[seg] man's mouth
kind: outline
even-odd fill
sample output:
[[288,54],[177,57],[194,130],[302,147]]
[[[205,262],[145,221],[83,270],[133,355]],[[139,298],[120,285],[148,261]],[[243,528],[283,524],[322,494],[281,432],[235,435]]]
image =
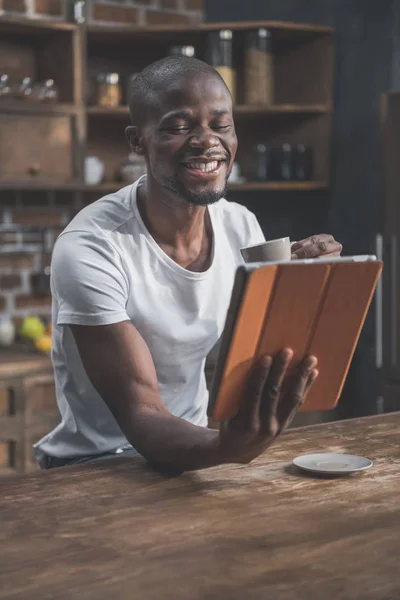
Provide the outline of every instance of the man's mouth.
[[193,157],[182,163],[185,170],[190,176],[198,180],[210,180],[218,177],[221,172],[223,166],[226,162],[225,157],[215,157],[215,160],[211,157]]
[[219,168],[223,161],[219,161],[215,160],[214,161],[206,162],[196,162],[186,163],[185,166],[188,169],[194,171],[200,171],[204,173],[210,173],[215,171]]

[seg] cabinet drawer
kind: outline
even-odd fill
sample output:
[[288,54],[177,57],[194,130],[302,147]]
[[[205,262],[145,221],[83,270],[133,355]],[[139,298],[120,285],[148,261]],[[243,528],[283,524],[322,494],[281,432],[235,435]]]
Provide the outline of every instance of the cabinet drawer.
[[67,182],[73,178],[74,170],[72,156],[74,125],[74,117],[70,115],[53,115],[1,114],[0,119],[0,181],[30,181]]

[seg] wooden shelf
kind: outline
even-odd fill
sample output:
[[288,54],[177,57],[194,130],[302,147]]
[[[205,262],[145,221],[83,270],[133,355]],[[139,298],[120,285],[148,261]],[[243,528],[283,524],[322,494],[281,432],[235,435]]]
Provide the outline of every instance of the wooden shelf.
[[242,105],[238,105],[234,107],[234,112],[235,116],[259,116],[268,115],[313,114],[328,114],[332,112],[332,107],[327,105],[319,104],[277,104],[275,105],[264,106]]
[[[0,182],[0,190],[21,191],[33,191],[37,190],[60,191],[101,192],[107,193],[119,190],[129,184],[122,182],[108,182],[97,185],[87,185],[80,183],[20,182]],[[233,191],[260,191],[264,190],[277,191],[307,191],[328,189],[328,183],[321,181],[305,181],[300,182],[296,181],[284,182],[280,181],[262,182],[255,182],[250,181],[238,184],[229,184],[229,189]]]
[[310,191],[328,189],[328,183],[321,181],[287,181],[253,182],[249,181],[239,184],[229,184],[228,188],[232,191],[306,191]]
[[113,118],[118,117],[129,117],[129,110],[128,106],[124,106],[120,106],[113,108],[107,108],[96,106],[91,106],[87,107],[87,114],[90,116],[105,117],[109,117]]
[[77,28],[76,24],[57,21],[51,21],[36,19],[2,17],[0,18],[0,32],[17,34],[38,35],[45,35],[53,32],[68,31],[75,31]]
[[13,181],[0,181],[0,193],[3,191],[29,192],[34,191],[69,191],[74,192],[84,188],[85,186],[79,182],[73,182],[41,181],[31,179],[33,180]]
[[27,114],[39,114],[43,115],[66,114],[75,114],[81,109],[75,104],[63,103],[48,104],[26,100],[16,100],[10,101],[2,99],[0,102],[0,113]]
[[228,29],[239,32],[262,27],[272,30],[275,37],[289,37],[293,38],[300,37],[313,37],[333,34],[333,28],[327,26],[277,21],[242,21],[235,22],[202,23],[198,25],[189,26],[185,25],[170,25],[138,26],[132,27],[132,25],[112,27],[106,27],[91,25],[87,30],[89,42],[122,43],[131,43],[135,44],[141,41],[151,39],[157,40],[170,39],[175,45],[185,36],[195,36],[222,29]]
[[[238,105],[234,107],[234,115],[237,117],[252,117],[282,115],[299,115],[328,114],[332,112],[332,107],[327,105],[319,104],[314,105],[312,104],[283,104],[281,105],[260,106],[252,105]],[[113,108],[106,108],[95,106],[88,106],[87,110],[88,116],[107,117],[113,118],[120,117],[125,117],[129,116],[129,106],[121,106]]]
[[[270,191],[309,191],[329,188],[331,127],[332,119],[332,83],[334,48],[333,28],[325,26],[276,21],[219,22],[194,25],[120,26],[89,26],[82,28],[70,23],[0,17],[0,36],[5,39],[6,54],[12,71],[15,39],[21,56],[13,77],[31,76],[51,79],[57,67],[61,104],[38,104],[27,101],[0,101],[0,120],[8,136],[0,147],[2,151],[3,177],[7,174],[11,181],[0,181],[0,190],[27,193],[36,190],[51,192],[81,192],[101,195],[121,188],[126,184],[112,181],[129,150],[122,129],[129,121],[129,111],[127,105],[111,109],[85,105],[84,78],[92,81],[99,72],[116,71],[124,78],[168,54],[172,45],[194,44],[198,58],[206,57],[208,33],[224,29],[234,30],[234,54],[237,73],[238,102],[244,102],[243,83],[245,64],[246,32],[262,27],[272,31],[274,61],[274,105],[262,106],[239,104],[233,108],[240,142],[236,159],[247,182],[228,186],[233,192]],[[302,144],[313,149],[313,174],[316,180],[308,182],[251,182],[254,171],[254,146],[260,142],[277,148],[283,144]],[[105,164],[105,179],[109,182],[96,186],[83,185],[83,154],[98,157]],[[34,164],[37,159],[37,139],[43,148],[40,175],[30,180],[26,169],[24,181],[16,181],[20,173],[24,176],[23,164]],[[62,156],[56,155],[49,141],[55,137],[63,142],[59,152]],[[29,144],[20,145],[19,138],[24,135]],[[27,156],[21,160],[21,147]],[[29,127],[21,127],[24,118]]]
[[[130,184],[123,182],[107,182],[97,185],[86,185],[82,183],[31,182],[0,182],[0,191],[33,191],[37,190],[50,191],[63,191],[91,193],[107,193],[116,191]],[[229,184],[228,188],[232,191],[308,191],[328,189],[328,183],[323,181],[292,181],[288,182],[276,181],[266,182],[249,181],[239,184]]]

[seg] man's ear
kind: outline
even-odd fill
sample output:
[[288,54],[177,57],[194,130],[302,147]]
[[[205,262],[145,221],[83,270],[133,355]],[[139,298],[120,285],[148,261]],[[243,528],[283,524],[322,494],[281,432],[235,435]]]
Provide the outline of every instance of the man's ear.
[[134,126],[128,126],[125,131],[125,134],[132,151],[137,153],[139,155],[144,155],[144,150],[142,140],[139,133],[138,127]]

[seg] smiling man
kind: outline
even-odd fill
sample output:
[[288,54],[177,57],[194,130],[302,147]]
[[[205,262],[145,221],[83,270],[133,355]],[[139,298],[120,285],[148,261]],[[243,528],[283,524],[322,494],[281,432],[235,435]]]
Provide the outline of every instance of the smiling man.
[[[223,423],[219,431],[208,429],[206,416],[208,397],[204,372],[205,359],[223,331],[236,269],[242,261],[239,249],[265,240],[255,216],[244,207],[225,200],[227,181],[237,149],[231,95],[216,70],[196,59],[170,56],[147,67],[135,78],[131,108],[132,125],[126,131],[132,149],[146,158],[147,176],[83,209],[60,235],[55,245],[52,263],[53,321],[53,359],[58,403],[62,417],[61,424],[35,446],[40,465],[46,468],[141,452],[155,467],[175,473],[229,462],[246,463],[265,450],[288,424],[317,375],[315,356],[304,361],[283,393],[282,382],[293,354],[289,348],[273,359],[265,356],[252,375],[242,409],[234,420]],[[332,237],[324,234],[299,242],[293,249],[295,257],[340,253],[341,247]]]

